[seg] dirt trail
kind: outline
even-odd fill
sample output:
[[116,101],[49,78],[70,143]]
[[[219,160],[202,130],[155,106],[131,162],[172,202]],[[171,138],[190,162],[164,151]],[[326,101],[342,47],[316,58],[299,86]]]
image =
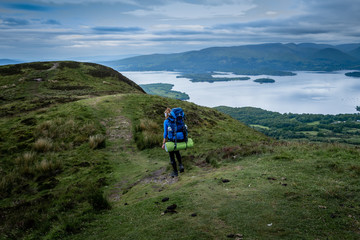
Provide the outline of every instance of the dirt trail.
[[107,129],[106,133],[109,140],[114,140],[121,139],[125,140],[125,142],[129,143],[132,141],[132,137],[131,124],[130,120],[123,116],[120,115],[116,117],[108,119],[105,121],[105,125]]
[[59,63],[54,63],[54,65],[50,68],[45,71],[51,71],[57,69],[59,67]]
[[153,184],[155,188],[162,192],[164,186],[166,185],[170,185],[175,183],[178,182],[179,178],[178,177],[174,178],[170,176],[168,172],[166,171],[166,167],[163,167],[153,172],[141,179],[132,184],[130,184],[126,181],[122,181],[116,184],[115,184],[114,188],[111,192],[109,199],[112,201],[118,201],[122,198],[120,197],[125,194],[138,184]]
[[[108,198],[112,201],[118,201],[122,198],[120,197],[125,194],[138,184],[151,184],[160,191],[162,190],[165,185],[173,184],[177,182],[179,178],[171,178],[165,166],[150,173],[144,173],[145,176],[135,182],[131,183],[125,179],[115,184],[112,189]],[[102,120],[102,124],[106,127],[106,134],[108,141],[116,141],[120,139],[124,141],[122,145],[123,146],[127,145],[127,147],[121,149],[127,151],[131,151],[131,154],[137,154],[135,150],[135,153],[133,148],[128,147],[133,144],[133,137],[131,127],[131,121],[127,118],[119,114],[118,116]],[[113,151],[119,151],[120,146],[116,145],[118,147],[114,147]]]

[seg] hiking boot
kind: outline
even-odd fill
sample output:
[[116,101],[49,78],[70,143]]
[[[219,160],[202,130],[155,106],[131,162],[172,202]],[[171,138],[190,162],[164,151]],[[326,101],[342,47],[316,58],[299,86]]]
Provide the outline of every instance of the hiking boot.
[[172,177],[177,177],[178,176],[178,172],[177,171],[173,171],[170,175]]
[[179,166],[179,170],[181,174],[182,173],[184,172],[184,167],[181,163]]

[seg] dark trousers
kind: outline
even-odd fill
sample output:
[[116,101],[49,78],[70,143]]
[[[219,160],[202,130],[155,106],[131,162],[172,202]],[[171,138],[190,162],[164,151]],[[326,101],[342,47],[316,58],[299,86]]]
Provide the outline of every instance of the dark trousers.
[[175,160],[175,155],[178,162],[180,166],[180,164],[182,164],[181,156],[179,151],[172,151],[174,152],[169,152],[170,160],[172,166],[175,172],[176,171],[177,171],[176,161]]

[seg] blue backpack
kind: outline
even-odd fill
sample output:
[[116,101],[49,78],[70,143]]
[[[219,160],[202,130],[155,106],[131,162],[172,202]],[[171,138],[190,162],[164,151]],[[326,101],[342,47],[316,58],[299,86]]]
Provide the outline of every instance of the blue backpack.
[[173,108],[168,118],[170,125],[168,129],[168,137],[169,141],[175,142],[187,142],[188,135],[187,132],[187,127],[185,123],[184,124],[185,117],[184,110],[183,112],[182,108],[178,107],[179,108]]

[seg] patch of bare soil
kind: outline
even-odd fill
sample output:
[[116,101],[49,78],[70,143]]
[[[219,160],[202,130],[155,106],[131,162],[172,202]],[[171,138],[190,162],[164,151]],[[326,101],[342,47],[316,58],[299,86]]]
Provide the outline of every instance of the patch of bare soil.
[[159,189],[159,191],[161,191],[165,185],[169,185],[178,182],[178,177],[171,177],[169,173],[166,171],[166,167],[163,167],[153,172],[147,176],[141,179],[130,185],[128,185],[128,181],[122,181],[118,183],[114,186],[114,188],[108,198],[112,201],[118,201],[120,200],[122,195],[126,194],[129,191],[135,186],[139,184],[154,184],[154,188]]
[[155,171],[148,176],[139,181],[142,183],[148,184],[149,183],[154,183],[162,185],[162,186],[175,183],[178,182],[178,177],[174,177],[174,178],[170,176],[169,172],[167,172],[165,167],[164,167],[160,169]]
[[130,120],[123,116],[118,115],[120,116],[118,116],[114,118],[110,118],[103,121],[102,123],[106,128],[107,129],[106,133],[108,140],[113,140],[122,139],[126,142],[131,142],[132,138],[131,124]]
[[59,63],[54,63],[54,65],[50,68],[46,71],[51,71],[57,69],[59,67]]

